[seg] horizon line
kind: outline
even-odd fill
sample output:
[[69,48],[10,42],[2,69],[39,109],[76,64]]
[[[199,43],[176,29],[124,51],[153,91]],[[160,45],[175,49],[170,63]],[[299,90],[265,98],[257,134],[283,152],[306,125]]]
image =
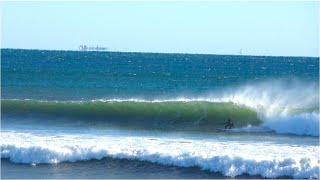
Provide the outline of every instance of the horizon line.
[[47,51],[64,51],[83,52],[92,52],[109,53],[107,52],[116,53],[136,53],[155,54],[176,54],[195,55],[207,55],[226,56],[242,56],[261,57],[282,57],[307,58],[320,58],[320,56],[299,56],[281,55],[259,55],[241,54],[220,54],[202,53],[183,52],[161,52],[135,51],[123,51],[119,50],[119,51],[114,50],[98,51],[90,50],[86,51],[76,50],[70,49],[72,50],[62,49],[36,49],[18,48],[0,48],[2,50],[6,50],[4,49],[11,50],[28,50]]

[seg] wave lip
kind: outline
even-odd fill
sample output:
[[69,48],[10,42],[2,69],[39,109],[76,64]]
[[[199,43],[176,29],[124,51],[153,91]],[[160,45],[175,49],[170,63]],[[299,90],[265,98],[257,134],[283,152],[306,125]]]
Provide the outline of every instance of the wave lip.
[[206,140],[171,139],[165,138],[136,137],[120,136],[116,137],[112,136],[62,135],[52,135],[21,133],[12,132],[8,131],[1,134],[1,157],[10,159],[10,161],[18,163],[27,163],[31,164],[46,163],[73,162],[82,160],[99,159],[106,157],[132,159],[143,161],[147,161],[164,165],[172,165],[182,167],[198,167],[204,170],[216,172],[220,172],[226,176],[234,177],[245,173],[251,175],[259,175],[269,178],[274,178],[282,176],[288,176],[296,178],[319,178],[319,149],[318,145],[293,146],[289,144],[278,144],[255,142],[244,142],[246,143],[231,141]]

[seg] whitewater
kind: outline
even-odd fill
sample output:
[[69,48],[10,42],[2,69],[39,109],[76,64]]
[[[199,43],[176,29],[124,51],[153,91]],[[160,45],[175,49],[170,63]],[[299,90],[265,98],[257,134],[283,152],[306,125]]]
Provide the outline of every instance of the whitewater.
[[[182,167],[196,167],[214,172],[221,172],[223,175],[233,177],[245,173],[251,175],[260,175],[263,177],[272,178],[286,176],[297,178],[319,178],[319,146],[312,144],[312,139],[304,139],[304,144],[297,145],[288,138],[281,136],[277,142],[275,138],[268,141],[260,142],[251,138],[245,140],[234,137],[218,137],[212,138],[207,137],[195,138],[188,137],[184,138],[178,137],[170,137],[158,135],[151,136],[113,135],[109,134],[105,135],[83,134],[72,134],[40,132],[32,133],[8,131],[4,131],[1,135],[1,154],[3,158],[7,158],[16,163],[28,163],[34,165],[41,163],[53,163],[83,161],[108,157],[123,159],[133,159],[143,161],[147,161],[164,165],[172,165]],[[280,140],[287,140],[284,144]]]

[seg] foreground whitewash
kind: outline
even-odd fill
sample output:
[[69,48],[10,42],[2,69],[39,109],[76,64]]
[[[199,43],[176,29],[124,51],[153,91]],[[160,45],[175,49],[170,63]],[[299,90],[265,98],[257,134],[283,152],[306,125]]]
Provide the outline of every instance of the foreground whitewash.
[[71,162],[82,160],[99,159],[107,157],[132,159],[157,163],[164,165],[173,165],[181,167],[191,167],[195,166],[203,169],[221,173],[227,176],[236,176],[245,173],[252,175],[259,175],[270,178],[282,176],[290,176],[296,178],[319,178],[319,145],[295,145],[282,143],[251,141],[227,141],[219,139],[207,139],[199,140],[195,139],[165,138],[157,136],[153,137],[133,136],[124,136],[77,134],[61,134],[57,135],[42,133],[19,133],[12,131],[5,131],[1,133],[1,158],[9,158],[11,162],[36,164],[39,163],[48,163]]

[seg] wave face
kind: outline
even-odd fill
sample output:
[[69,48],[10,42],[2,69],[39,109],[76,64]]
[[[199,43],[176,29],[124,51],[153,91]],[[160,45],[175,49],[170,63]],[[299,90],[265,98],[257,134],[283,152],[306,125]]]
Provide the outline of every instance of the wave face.
[[233,141],[229,138],[221,139],[215,139],[215,138],[196,140],[189,139],[133,136],[109,136],[78,134],[69,135],[67,134],[36,134],[6,131],[1,133],[1,157],[17,163],[29,163],[35,165],[39,163],[48,163],[73,162],[83,160],[97,159],[99,160],[105,157],[132,159],[143,161],[147,161],[164,165],[172,165],[182,167],[198,167],[202,169],[217,172],[221,172],[223,175],[232,177],[246,173],[250,175],[260,175],[267,178],[275,178],[281,176],[287,176],[295,178],[319,178],[319,149],[318,145],[312,145],[296,146],[286,142],[278,143],[258,141]]
[[102,123],[129,128],[151,129],[182,130],[211,131],[216,127],[223,127],[223,123],[229,118],[233,120],[236,127],[259,126],[267,128],[279,133],[285,133],[299,135],[304,135],[319,136],[319,91],[317,83],[309,83],[298,81],[293,81],[273,80],[255,84],[250,84],[239,87],[235,90],[229,89],[192,98],[180,97],[173,99],[156,99],[152,100],[136,99],[100,99],[85,101],[51,101],[29,100],[2,100],[2,111],[3,115],[24,116],[29,115],[42,117],[67,118],[76,119],[85,122],[89,124]]
[[2,111],[4,115],[25,116],[25,115],[53,117],[58,118],[64,118],[75,119],[84,122],[91,123],[108,124],[108,123],[119,126],[129,128],[179,130],[191,130],[212,131],[214,127],[221,127],[227,118],[235,119],[235,125],[240,127],[252,124],[260,124],[260,121],[257,117],[257,113],[248,108],[235,105],[231,103],[216,103],[201,101],[191,101],[191,102],[172,100],[173,101],[162,101],[116,100],[100,101],[78,102],[56,102],[25,100],[2,100]]

